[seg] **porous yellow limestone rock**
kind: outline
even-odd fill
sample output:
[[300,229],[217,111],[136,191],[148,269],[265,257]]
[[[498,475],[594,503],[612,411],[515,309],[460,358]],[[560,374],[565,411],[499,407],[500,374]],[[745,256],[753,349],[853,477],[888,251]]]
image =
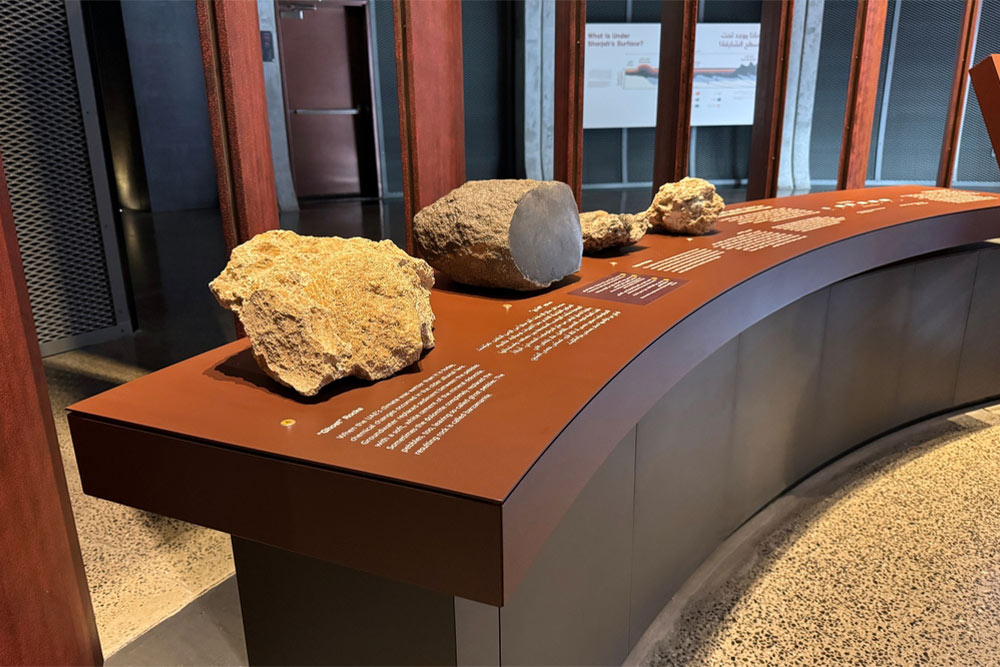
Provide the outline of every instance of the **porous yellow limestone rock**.
[[712,231],[717,220],[725,205],[722,197],[717,194],[714,185],[702,179],[687,177],[676,183],[667,183],[660,187],[648,209],[641,215],[651,227],[658,230],[681,235],[702,235]]
[[315,396],[324,385],[348,375],[372,381],[385,378],[418,361],[424,350],[434,347],[433,326],[434,318],[429,299],[434,280],[432,269],[424,261],[411,257],[387,240],[377,243],[363,238],[314,237],[300,236],[290,231],[277,230],[262,233],[234,249],[227,267],[209,286],[220,304],[236,313],[251,342],[256,361],[270,377],[306,396]]
[[580,213],[580,218],[583,240],[583,251],[587,254],[595,253],[612,248],[621,248],[636,244],[646,233],[648,226],[644,218],[631,214],[614,214],[601,210]]

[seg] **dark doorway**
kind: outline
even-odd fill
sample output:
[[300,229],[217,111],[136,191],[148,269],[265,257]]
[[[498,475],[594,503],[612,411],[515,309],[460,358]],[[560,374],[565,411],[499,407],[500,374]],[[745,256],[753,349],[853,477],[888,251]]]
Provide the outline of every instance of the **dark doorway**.
[[276,8],[286,113],[293,179],[297,195],[301,198],[344,196],[378,197],[380,192],[371,68],[371,43],[367,1],[363,0],[278,0]]

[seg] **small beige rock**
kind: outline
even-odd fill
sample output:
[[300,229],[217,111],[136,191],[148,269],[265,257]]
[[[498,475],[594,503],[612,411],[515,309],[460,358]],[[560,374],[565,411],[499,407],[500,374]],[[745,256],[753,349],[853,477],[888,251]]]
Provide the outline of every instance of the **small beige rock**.
[[306,396],[312,396],[330,382],[350,375],[369,380],[384,379],[418,361],[424,350],[434,347],[433,318],[429,297],[434,281],[432,269],[422,260],[411,257],[387,240],[377,243],[363,238],[314,238],[281,230],[266,232],[235,248],[225,269],[209,286],[220,304],[236,313],[252,344],[255,360],[270,377]]
[[582,243],[578,209],[571,190],[565,183],[525,180],[488,180],[467,182],[418,212],[412,221],[417,252],[435,268],[459,282],[471,285],[521,290],[543,289],[579,269],[582,252]]
[[648,209],[641,215],[652,228],[659,230],[682,235],[701,235],[711,232],[719,215],[725,207],[723,199],[716,193],[714,185],[702,179],[687,177],[676,183],[667,183],[660,187]]
[[600,210],[580,213],[580,218],[583,241],[583,250],[585,254],[596,253],[608,249],[625,247],[633,245],[643,238],[649,226],[642,217],[631,214],[614,214]]

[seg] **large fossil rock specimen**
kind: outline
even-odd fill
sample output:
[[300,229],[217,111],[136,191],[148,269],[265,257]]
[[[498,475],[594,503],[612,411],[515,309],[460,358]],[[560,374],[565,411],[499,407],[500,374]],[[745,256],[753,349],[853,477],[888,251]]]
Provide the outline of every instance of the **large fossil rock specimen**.
[[598,211],[580,213],[580,218],[583,240],[583,250],[585,254],[590,254],[613,248],[619,248],[633,245],[642,239],[648,229],[648,225],[643,217],[630,214],[613,214],[599,209]]
[[687,177],[678,182],[664,184],[657,192],[649,208],[641,215],[654,229],[682,235],[699,235],[706,234],[713,230],[716,221],[725,206],[722,197],[717,194],[713,185],[704,179]]
[[423,261],[409,256],[388,240],[377,243],[365,239],[319,238],[298,235],[290,231],[268,231],[235,248],[227,267],[209,286],[220,304],[236,313],[250,339],[257,362],[268,375],[304,395],[313,396],[326,384],[349,375],[369,380],[383,379],[416,362],[424,350],[434,347],[432,312],[429,297],[434,281],[432,269]]
[[579,269],[582,252],[582,241],[578,209],[571,190],[565,183],[528,180],[489,180],[468,182],[418,212],[414,218],[414,237],[419,254],[434,267],[459,282],[472,285],[520,290],[534,290],[544,288]]

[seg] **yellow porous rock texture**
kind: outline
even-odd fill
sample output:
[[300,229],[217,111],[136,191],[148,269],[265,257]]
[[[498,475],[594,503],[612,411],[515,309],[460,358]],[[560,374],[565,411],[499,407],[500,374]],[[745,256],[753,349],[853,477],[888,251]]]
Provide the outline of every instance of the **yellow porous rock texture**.
[[646,221],[639,216],[631,214],[615,214],[600,210],[580,213],[580,218],[583,240],[583,250],[585,254],[595,253],[614,248],[620,248],[633,245],[643,238],[648,228]]
[[714,185],[702,179],[687,177],[676,183],[667,183],[660,187],[648,209],[641,215],[651,227],[660,231],[683,235],[703,235],[712,231],[717,220],[725,205],[722,197],[717,194]]
[[375,242],[360,238],[317,237],[301,236],[290,231],[278,230],[262,233],[234,249],[227,267],[209,286],[220,304],[236,313],[251,342],[257,363],[270,377],[306,396],[315,396],[326,384],[349,375],[372,381],[386,378],[419,360],[424,350],[434,347],[430,290],[434,283],[433,270],[426,262],[409,256],[390,241]]

